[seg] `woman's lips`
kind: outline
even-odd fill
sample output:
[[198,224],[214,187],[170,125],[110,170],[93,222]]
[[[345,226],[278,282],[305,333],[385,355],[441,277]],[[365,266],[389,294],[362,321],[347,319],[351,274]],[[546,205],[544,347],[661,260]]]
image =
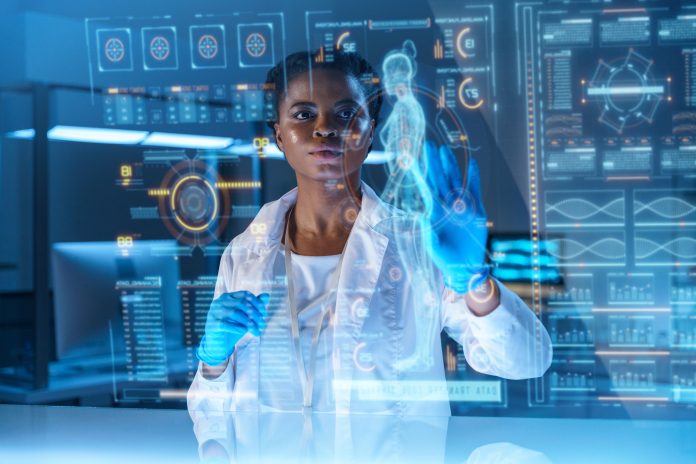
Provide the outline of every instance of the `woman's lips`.
[[319,159],[328,160],[337,158],[342,155],[342,151],[326,150],[316,150],[318,151],[313,151],[309,153],[312,156]]

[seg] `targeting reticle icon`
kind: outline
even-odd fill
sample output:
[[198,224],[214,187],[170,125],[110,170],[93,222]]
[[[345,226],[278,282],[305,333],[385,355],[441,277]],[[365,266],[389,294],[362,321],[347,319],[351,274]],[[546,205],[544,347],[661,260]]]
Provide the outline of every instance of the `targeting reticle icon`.
[[602,110],[599,121],[619,133],[628,127],[634,127],[645,122],[651,123],[665,92],[665,86],[658,83],[651,77],[650,72],[653,62],[632,50],[631,49],[625,58],[615,60],[611,62],[600,61],[592,78],[587,85],[586,91],[588,100],[599,101]]
[[154,36],[150,42],[149,49],[151,56],[155,59],[159,61],[166,60],[170,53],[170,46],[169,42],[165,37],[161,36]]
[[112,62],[115,63],[122,61],[125,55],[125,47],[123,43],[120,39],[116,38],[111,38],[107,40],[104,46],[104,51],[107,59]]
[[173,70],[178,69],[177,36],[175,27],[168,27],[146,27],[142,29],[143,62],[145,70]]
[[248,35],[246,39],[245,44],[246,49],[250,56],[256,58],[260,57],[264,55],[266,51],[266,40],[264,36],[257,32],[255,32]]
[[260,67],[271,66],[275,64],[273,23],[253,23],[249,24],[237,24],[237,34],[239,58],[239,65],[242,67]]
[[193,69],[201,69],[226,68],[225,31],[224,25],[217,24],[215,25],[195,25],[189,27],[191,54],[191,64]]
[[131,31],[127,28],[117,28],[115,29],[96,29],[96,42],[98,46],[97,60],[99,72],[120,71],[132,71]]
[[210,59],[214,59],[217,55],[219,50],[217,39],[213,36],[209,34],[205,34],[200,37],[198,41],[198,51],[202,58],[210,60]]

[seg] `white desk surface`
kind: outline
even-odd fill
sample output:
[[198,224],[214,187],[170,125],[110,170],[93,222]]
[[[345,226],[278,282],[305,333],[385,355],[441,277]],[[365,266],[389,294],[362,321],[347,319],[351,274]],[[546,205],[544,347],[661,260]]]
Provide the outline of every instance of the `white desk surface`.
[[[436,463],[546,464],[551,463],[696,463],[696,421],[654,421],[456,417],[404,418],[370,415],[336,416],[321,414],[305,417],[300,414],[208,414],[199,418],[195,427],[187,411],[104,408],[0,405],[0,463],[68,463],[73,464],[120,463],[265,463],[367,463],[371,462]],[[196,435],[205,440],[202,444],[197,441]]]

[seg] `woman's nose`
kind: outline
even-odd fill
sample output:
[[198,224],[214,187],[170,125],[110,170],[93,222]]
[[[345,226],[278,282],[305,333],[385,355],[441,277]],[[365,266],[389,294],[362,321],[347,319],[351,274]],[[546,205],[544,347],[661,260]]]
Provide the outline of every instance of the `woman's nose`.
[[315,127],[313,131],[313,136],[319,138],[334,137],[338,136],[338,131],[335,127],[335,122],[327,115],[320,115],[315,121]]
[[330,137],[335,137],[338,135],[338,131],[334,129],[318,128],[316,128],[313,133],[314,136],[323,138]]

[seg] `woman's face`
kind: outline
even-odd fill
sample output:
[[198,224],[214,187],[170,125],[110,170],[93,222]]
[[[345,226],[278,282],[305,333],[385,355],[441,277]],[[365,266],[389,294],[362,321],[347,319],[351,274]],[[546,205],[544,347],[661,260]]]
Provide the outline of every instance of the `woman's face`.
[[298,176],[321,181],[344,178],[359,171],[373,138],[375,121],[371,119],[367,110],[365,95],[359,83],[354,77],[345,75],[341,71],[320,69],[313,71],[311,88],[308,72],[295,76],[288,84],[287,94],[280,99],[278,111],[279,119],[275,126],[275,133],[278,146]]

